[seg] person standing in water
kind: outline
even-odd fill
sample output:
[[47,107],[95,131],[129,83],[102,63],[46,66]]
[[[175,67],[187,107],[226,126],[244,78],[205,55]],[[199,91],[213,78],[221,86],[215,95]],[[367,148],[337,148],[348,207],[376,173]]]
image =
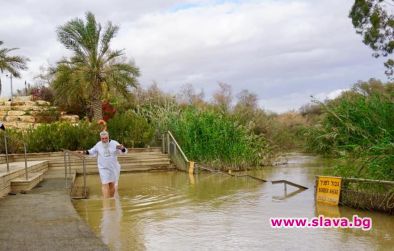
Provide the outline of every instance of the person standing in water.
[[114,197],[120,174],[120,165],[117,158],[117,154],[126,154],[128,150],[124,146],[115,140],[110,140],[108,131],[102,131],[100,134],[100,141],[92,148],[83,152],[79,152],[89,155],[93,155],[97,157],[98,168],[102,185],[102,193],[104,198],[110,198]]

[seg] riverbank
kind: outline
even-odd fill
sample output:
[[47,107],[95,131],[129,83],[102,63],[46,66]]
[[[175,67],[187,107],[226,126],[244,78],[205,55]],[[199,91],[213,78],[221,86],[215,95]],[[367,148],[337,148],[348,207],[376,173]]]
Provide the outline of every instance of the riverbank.
[[39,186],[25,194],[18,194],[0,199],[0,250],[102,250],[108,250],[107,246],[96,236],[76,212],[72,204],[69,196],[64,188],[64,178],[60,178],[48,177]]

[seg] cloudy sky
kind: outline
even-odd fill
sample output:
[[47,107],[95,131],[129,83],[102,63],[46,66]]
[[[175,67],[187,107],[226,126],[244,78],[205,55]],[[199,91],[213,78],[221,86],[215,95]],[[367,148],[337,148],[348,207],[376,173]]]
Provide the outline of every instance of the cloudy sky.
[[[323,99],[328,96],[333,97],[359,80],[367,80],[373,77],[386,81],[382,61],[371,57],[372,51],[362,43],[361,37],[355,33],[348,15],[353,0],[253,0],[237,1],[214,0],[164,1],[151,0],[139,1],[115,0],[58,1],[48,0],[35,1],[31,0],[19,0],[11,1],[1,0],[0,37],[6,47],[19,47],[17,54],[30,57],[29,68],[20,79],[14,79],[14,89],[23,87],[24,81],[34,83],[33,77],[39,73],[39,67],[55,63],[69,52],[57,41],[55,30],[58,26],[76,17],[84,18],[85,11],[92,11],[103,25],[109,20],[120,26],[120,30],[111,47],[118,49],[124,48],[128,58],[133,59],[141,71],[140,84],[146,87],[156,82],[160,88],[168,92],[178,92],[183,84],[191,84],[198,90],[203,89],[207,99],[218,89],[218,82],[223,82],[232,86],[234,94],[246,89],[257,94],[262,108],[276,112],[283,112],[297,108],[310,101],[310,95]],[[3,96],[10,96],[9,80],[4,74],[0,74],[3,85]]]

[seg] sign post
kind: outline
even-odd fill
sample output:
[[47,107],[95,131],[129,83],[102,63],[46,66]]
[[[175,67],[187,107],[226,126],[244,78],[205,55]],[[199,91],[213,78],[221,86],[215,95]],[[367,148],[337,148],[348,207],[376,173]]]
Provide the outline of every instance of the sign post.
[[318,176],[316,194],[316,198],[317,202],[322,202],[331,205],[338,205],[340,196],[341,184],[341,177],[325,176]]

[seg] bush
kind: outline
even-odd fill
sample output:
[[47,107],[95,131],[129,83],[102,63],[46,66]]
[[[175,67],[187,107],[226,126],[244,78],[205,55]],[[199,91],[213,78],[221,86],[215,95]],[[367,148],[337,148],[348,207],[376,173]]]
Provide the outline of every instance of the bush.
[[[15,129],[9,128],[11,129],[7,129],[7,147],[8,153],[17,153],[24,152],[23,143],[23,142],[25,135],[20,131]],[[0,130],[0,138],[1,142],[0,147],[0,152],[4,154],[5,152],[4,135],[5,131]]]
[[42,111],[39,111],[35,116],[37,124],[38,123],[51,123],[59,120],[60,118],[60,112],[54,107],[48,107],[48,108]]
[[153,127],[149,124],[145,118],[131,111],[120,114],[116,114],[113,118],[109,120],[107,124],[110,135],[110,137],[118,141],[128,147],[143,147],[151,142],[155,131]]
[[[7,129],[8,141],[8,153],[23,153],[23,141],[26,142],[28,152],[48,152],[61,151],[62,149],[75,150],[89,149],[96,144],[99,139],[100,126],[95,123],[90,123],[86,121],[82,121],[77,124],[71,124],[67,122],[57,122],[39,125],[37,128],[31,128],[25,131],[11,129]],[[128,147],[145,147],[153,138],[154,130],[144,118],[131,112],[117,115],[109,121],[108,126],[110,137],[119,141]],[[0,152],[5,153],[4,143],[0,145]],[[3,137],[4,132],[0,131],[0,137]]]
[[75,125],[65,122],[57,122],[49,124],[44,124],[37,127],[37,128],[28,130],[25,137],[27,142],[29,152],[46,152],[59,151],[63,149],[75,150],[80,149],[90,149],[99,139],[98,135],[99,131],[99,126],[83,121]]

